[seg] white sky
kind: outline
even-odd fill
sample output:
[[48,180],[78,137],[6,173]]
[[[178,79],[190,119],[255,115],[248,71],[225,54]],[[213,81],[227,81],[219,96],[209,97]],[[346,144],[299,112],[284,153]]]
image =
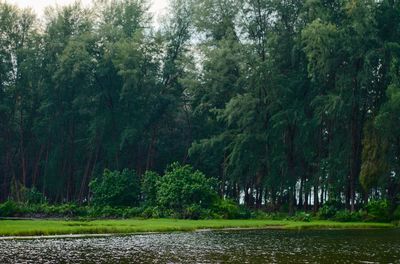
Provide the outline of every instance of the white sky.
[[[39,17],[43,14],[45,7],[49,6],[60,5],[64,5],[69,4],[75,2],[75,0],[6,0],[6,2],[13,4],[15,4],[21,7],[30,7],[37,13]],[[150,10],[155,14],[155,18],[159,17],[160,16],[164,13],[166,8],[168,4],[168,0],[151,0],[149,1],[153,4]],[[81,2],[85,5],[89,5],[91,2],[91,0],[81,0]]]

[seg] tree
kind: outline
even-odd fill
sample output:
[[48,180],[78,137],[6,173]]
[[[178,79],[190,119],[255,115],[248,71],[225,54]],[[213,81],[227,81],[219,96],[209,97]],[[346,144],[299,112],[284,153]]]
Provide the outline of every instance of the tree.
[[[362,129],[367,117],[368,108],[366,104],[369,90],[375,89],[371,71],[377,69],[378,65],[371,66],[373,54],[377,48],[375,21],[372,11],[375,4],[369,1],[350,1],[339,5],[338,10],[327,9],[328,16],[322,16],[315,19],[303,32],[303,38],[306,53],[310,61],[309,68],[312,77],[324,86],[324,90],[318,99],[324,98],[325,110],[321,111],[322,115],[327,112],[330,106],[334,106],[333,111],[341,114],[341,121],[347,124],[345,137],[350,147],[348,155],[344,162],[350,159],[347,175],[346,198],[346,204],[349,209],[355,211],[355,197],[357,182],[361,167],[362,137]],[[340,21],[336,21],[337,17],[340,17]],[[330,13],[333,11],[338,13]]]
[[1,160],[0,165],[3,169],[2,193],[0,199],[4,199],[10,194],[10,190],[13,189],[12,197],[19,199],[21,188],[30,186],[34,183],[35,179],[29,176],[29,172],[35,165],[28,157],[34,153],[35,145],[32,141],[33,135],[33,128],[34,121],[37,115],[37,103],[38,91],[40,80],[39,76],[40,62],[40,38],[35,16],[30,9],[20,10],[6,3],[0,3],[0,16],[1,24],[0,32],[2,32],[0,54],[1,65],[0,70],[0,115],[2,121],[0,127],[1,146],[3,150],[4,156],[0,155]]
[[[209,205],[210,199],[201,196],[200,191],[245,203],[246,207],[270,210],[286,210],[292,215],[296,209],[316,211],[333,203],[353,211],[363,207],[372,199],[387,199],[391,211],[400,200],[399,135],[397,127],[399,120],[400,3],[396,0],[311,0],[307,1],[193,0],[173,0],[161,26],[153,26],[148,0],[95,0],[96,8],[84,8],[79,2],[68,6],[46,9],[44,24],[39,23],[31,11],[0,2],[0,202],[10,198],[22,201],[24,190],[38,189],[49,202],[85,202],[91,197],[89,183],[97,178],[99,187],[104,169],[109,168],[110,179],[120,180],[123,169],[136,172],[144,187],[141,193],[135,190],[133,206],[147,201],[150,206],[162,205],[188,215]],[[167,170],[167,177],[156,176],[175,160],[190,165],[174,166]],[[178,204],[184,194],[184,207]],[[193,168],[204,170],[206,177]],[[169,193],[169,184],[175,188]]]

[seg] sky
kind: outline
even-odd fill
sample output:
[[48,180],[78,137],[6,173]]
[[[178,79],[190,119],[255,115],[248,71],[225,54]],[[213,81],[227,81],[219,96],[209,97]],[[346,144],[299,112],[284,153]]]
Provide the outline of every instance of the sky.
[[[69,4],[75,2],[75,0],[6,0],[6,2],[13,4],[15,4],[21,7],[30,7],[37,13],[39,17],[43,14],[45,7],[53,5],[64,5]],[[156,18],[162,15],[166,8],[168,4],[168,0],[150,0],[151,3],[152,1],[152,6],[150,10],[155,14],[155,18]],[[85,5],[89,5],[91,2],[91,0],[81,0],[81,2]]]

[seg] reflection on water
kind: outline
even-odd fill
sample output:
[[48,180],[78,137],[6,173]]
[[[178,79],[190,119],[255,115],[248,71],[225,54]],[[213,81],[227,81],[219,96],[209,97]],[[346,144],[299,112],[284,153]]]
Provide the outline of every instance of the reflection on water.
[[0,263],[163,263],[400,263],[400,230],[335,230],[313,231],[261,230],[253,231],[224,231],[160,234],[136,235],[99,238],[18,240],[0,241]]

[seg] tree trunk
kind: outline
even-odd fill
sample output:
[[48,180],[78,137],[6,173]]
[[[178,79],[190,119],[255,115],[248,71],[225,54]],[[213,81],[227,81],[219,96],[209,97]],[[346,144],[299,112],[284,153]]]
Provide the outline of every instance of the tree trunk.
[[[355,210],[355,200],[356,184],[356,180],[358,179],[361,167],[362,140],[362,132],[363,116],[359,114],[361,110],[359,100],[360,100],[358,79],[356,75],[353,79],[354,86],[353,86],[351,118],[351,154],[350,175],[349,179],[350,203],[350,209],[353,213]],[[356,74],[358,74],[359,70],[362,65],[362,60],[358,59],[355,66]]]
[[304,196],[305,194],[304,200],[304,204],[303,209],[304,211],[308,211],[308,207],[309,191],[307,190],[305,190]]
[[314,199],[313,206],[313,212],[316,213],[318,212],[319,208],[318,193],[318,184],[315,184],[313,190]]
[[321,185],[321,187],[320,200],[319,201],[322,206],[324,202],[324,192],[325,190],[324,185]]
[[289,206],[289,215],[292,216],[294,215],[294,203],[295,199],[294,197],[295,189],[292,185],[289,189],[289,197],[288,195],[289,201],[288,200]]
[[157,127],[155,127],[154,129],[153,127],[151,141],[148,147],[146,165],[146,170],[149,170],[153,168],[154,166],[154,162],[155,146],[157,139]]
[[304,174],[302,178],[301,176],[300,186],[299,193],[299,197],[298,208],[301,209],[303,205],[303,196],[304,180]]
[[45,147],[43,144],[40,148],[40,150],[36,160],[35,163],[34,169],[32,177],[32,186],[36,186],[36,182],[39,172],[40,164],[41,160]]

